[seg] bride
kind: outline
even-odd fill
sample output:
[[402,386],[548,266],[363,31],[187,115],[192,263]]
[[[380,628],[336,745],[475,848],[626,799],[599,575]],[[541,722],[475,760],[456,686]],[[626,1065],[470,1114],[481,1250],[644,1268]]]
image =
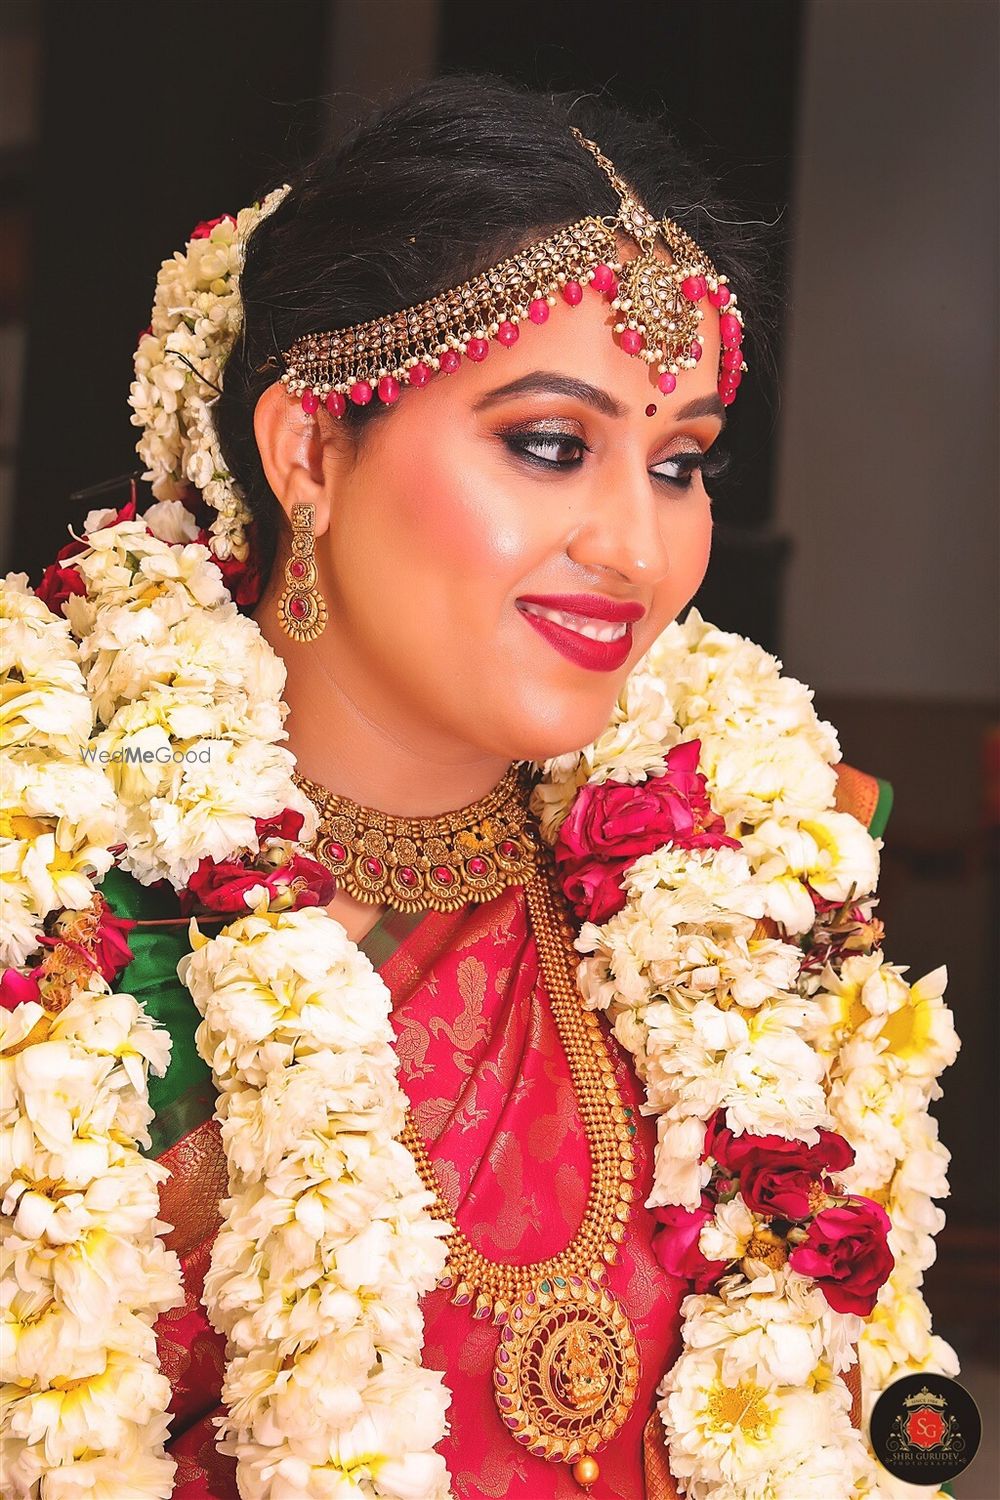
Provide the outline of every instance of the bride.
[[5,580],[5,714],[13,774],[4,837],[3,1192],[12,1227],[1,1255],[10,1369],[3,1443],[16,1495],[343,1497],[856,1497],[894,1493],[867,1445],[865,1419],[877,1391],[907,1371],[958,1368],[919,1296],[947,1183],[928,1105],[957,1049],[940,969],[911,985],[884,954],[874,892],[891,788],[841,762],[835,733],[772,656],[686,611],[710,563],[713,479],[763,289],[761,253],[716,205],[700,173],[656,127],[596,102],[528,93],[491,79],[438,79],[384,110],[250,211],[205,223],[161,270],[151,328],[140,340],[131,400],[154,505],[91,513],[32,595],[22,574]]

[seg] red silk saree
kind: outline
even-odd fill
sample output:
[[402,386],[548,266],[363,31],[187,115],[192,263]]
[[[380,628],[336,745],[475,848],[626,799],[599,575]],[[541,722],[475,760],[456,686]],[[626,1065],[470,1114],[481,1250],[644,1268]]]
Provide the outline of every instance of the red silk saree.
[[[480,1252],[497,1261],[535,1262],[565,1248],[580,1225],[589,1186],[589,1156],[567,1062],[545,995],[522,888],[512,887],[490,902],[452,913],[386,914],[361,943],[391,992],[401,1081],[458,1224]],[[185,1302],[156,1323],[161,1366],[172,1384],[170,1453],[177,1459],[174,1500],[236,1500],[235,1461],[219,1454],[214,1443],[225,1355],[223,1339],[210,1327],[200,1299],[227,1182],[211,1078],[193,1043],[199,1016],[175,969],[189,942],[174,894],[163,886],[147,889],[115,870],[106,879],[103,892],[117,914],[138,920],[129,939],[135,958],[119,981],[172,1033],[173,1052],[166,1078],[149,1080],[154,1110],[152,1151],[172,1172],[161,1188],[161,1217],[172,1226],[165,1240],[182,1261]],[[630,1059],[608,1038],[624,1103],[635,1110],[637,1191],[619,1261],[609,1272],[609,1284],[632,1323],[640,1349],[642,1383],[627,1423],[599,1455],[600,1477],[588,1493],[596,1500],[676,1500],[655,1405],[655,1385],[680,1352],[680,1304],[689,1284],[662,1271],[650,1247],[656,1220],[642,1204],[651,1184],[655,1126],[638,1112],[642,1095]],[[421,1299],[425,1320],[424,1364],[443,1373],[452,1395],[448,1435],[441,1444],[459,1500],[512,1497],[534,1500],[578,1500],[582,1492],[567,1467],[531,1456],[514,1442],[499,1418],[491,1378],[499,1330],[436,1290]],[[881,833],[892,801],[888,785],[845,766],[836,804]],[[854,1377],[855,1417],[860,1421],[860,1394]]]
[[[590,1179],[589,1155],[567,1062],[542,985],[522,887],[511,887],[493,900],[452,913],[386,914],[361,943],[392,993],[401,1082],[436,1168],[444,1195],[472,1243],[492,1260],[525,1262],[545,1259],[570,1243],[583,1216]],[[173,1388],[171,1453],[178,1460],[174,1500],[236,1500],[235,1462],[216,1452],[214,1417],[219,1415],[225,1341],[210,1327],[200,1300],[226,1181],[210,1076],[193,1048],[198,1013],[173,971],[187,944],[186,925],[163,922],[172,894],[150,891],[115,873],[105,891],[119,913],[139,918],[130,938],[136,958],[119,983],[138,995],[174,1036],[174,1055],[166,1079],[152,1081],[154,1152],[173,1172],[161,1190],[161,1216],[173,1226],[166,1240],[182,1260],[185,1303],[157,1323],[159,1358]],[[450,1302],[448,1291],[435,1289],[422,1300],[425,1322],[424,1364],[443,1372],[452,1395],[448,1435],[442,1444],[456,1496],[561,1500],[583,1494],[566,1466],[528,1455],[503,1426],[493,1395],[492,1368],[500,1329]],[[689,1288],[660,1269],[650,1247],[655,1221],[642,1202],[651,1181],[655,1126],[637,1113],[642,1093],[627,1055],[609,1040],[624,1103],[633,1106],[637,1123],[637,1194],[619,1262],[609,1271],[609,1284],[631,1320],[640,1347],[642,1374],[638,1398],[624,1427],[599,1455],[601,1476],[590,1491],[595,1500],[636,1500],[646,1494],[643,1432],[655,1408],[655,1384],[679,1352],[679,1302]]]

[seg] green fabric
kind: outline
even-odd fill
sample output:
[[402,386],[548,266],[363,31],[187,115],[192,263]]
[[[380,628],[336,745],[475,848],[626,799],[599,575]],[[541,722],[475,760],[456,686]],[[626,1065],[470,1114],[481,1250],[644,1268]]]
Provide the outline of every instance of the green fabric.
[[105,877],[100,890],[116,915],[144,923],[169,920],[171,925],[133,927],[127,938],[134,957],[117,982],[120,990],[133,994],[142,1002],[148,1014],[165,1027],[172,1039],[171,1059],[164,1078],[149,1075],[149,1097],[156,1116],[150,1128],[153,1143],[147,1155],[158,1156],[212,1113],[216,1097],[210,1070],[197,1053],[194,1036],[200,1017],[189,992],[176,975],[177,963],[190,949],[187,920],[181,916],[177,895],[166,882],[147,888],[126,872],[114,868]]
[[880,837],[884,833],[893,805],[894,796],[892,784],[883,778],[876,778],[878,785],[878,801],[869,827],[869,831],[872,837]]
[[[115,915],[139,922],[127,935],[133,959],[120,977],[116,987],[139,998],[148,1013],[168,1031],[172,1040],[171,1060],[164,1078],[149,1076],[149,1098],[155,1113],[150,1129],[152,1145],[146,1154],[157,1158],[214,1112],[216,1094],[210,1070],[197,1053],[194,1034],[201,1018],[190,994],[177,975],[177,964],[190,950],[187,919],[182,917],[177,895],[166,881],[147,888],[126,872],[114,868],[105,877],[100,890]],[[424,916],[425,912],[403,913],[387,909],[359,945],[377,969],[384,964]],[[222,924],[203,918],[200,925],[208,935]],[[170,925],[142,925],[159,922]]]

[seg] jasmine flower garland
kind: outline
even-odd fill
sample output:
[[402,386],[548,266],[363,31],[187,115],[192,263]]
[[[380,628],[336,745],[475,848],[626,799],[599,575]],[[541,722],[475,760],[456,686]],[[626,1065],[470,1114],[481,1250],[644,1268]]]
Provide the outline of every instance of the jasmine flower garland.
[[[664,1219],[663,1255],[683,1254],[695,1288],[682,1304],[684,1350],[659,1387],[673,1473],[695,1500],[894,1495],[851,1417],[843,1375],[859,1347],[867,1408],[886,1383],[911,1370],[958,1371],[954,1352],[934,1335],[918,1288],[932,1255],[947,1158],[926,1109],[957,1046],[940,970],[911,986],[884,957],[874,909],[880,842],[834,804],[839,745],[805,689],[754,643],[718,630],[695,613],[669,628],[631,675],[606,731],[591,747],[543,766],[535,807],[581,902],[579,989],[633,1055],[660,1138],[648,1203]],[[3,593],[62,639],[66,663],[84,671],[102,748],[155,747],[171,754],[139,762],[107,760],[117,822],[84,878],[96,882],[120,841],[120,862],[140,879],[205,890],[213,867],[234,862],[261,879],[239,887],[245,911],[207,941],[195,924],[181,972],[203,1017],[196,1041],[215,1078],[230,1185],[205,1291],[210,1318],[228,1339],[223,1438],[244,1496],[447,1496],[451,1482],[436,1448],[446,1429],[447,1388],[421,1365],[421,1298],[441,1275],[447,1250],[410,1156],[398,1139],[403,1113],[384,984],[338,923],[273,876],[275,865],[306,859],[313,814],[295,789],[282,726],[284,670],[253,623],[237,613],[208,549],[186,540],[179,502],[166,500],[143,520],[98,521],[74,562],[81,588],[63,604],[78,647],[15,577]],[[149,1120],[140,1085],[166,1055],[133,1000],[91,983],[56,1018],[17,987],[39,982],[31,938],[51,916],[51,891],[40,884],[11,961],[5,1066],[24,1079],[4,1127],[18,1143],[41,1131],[54,1069],[41,1065],[46,1045],[81,1047],[84,1066],[129,1079],[115,1097],[135,1141]],[[162,1251],[155,1209],[136,1181],[137,1214],[114,1223],[123,1245],[146,1261],[130,1338],[78,1377],[97,1393],[119,1358],[146,1361],[102,1433],[108,1465],[128,1460],[139,1494],[164,1495],[165,1384],[148,1361],[151,1315],[176,1295],[176,1269]],[[74,1465],[86,1443],[69,1403],[51,1398],[62,1369],[58,1342],[38,1346],[21,1373],[20,1410],[46,1412],[6,1424],[21,1494],[36,1494],[43,1473]],[[10,1264],[33,1276],[47,1234],[85,1235],[87,1205],[68,1211],[26,1208]],[[642,849],[620,807],[636,796],[659,797],[665,819],[652,846]],[[89,1115],[70,1101],[46,1150],[64,1161],[88,1138]],[[7,1321],[21,1341],[45,1291],[31,1279],[14,1295]],[[25,700],[18,733],[29,758],[45,747],[48,725]],[[10,1205],[51,1169],[36,1164],[3,1175]],[[131,1165],[88,1155],[90,1182],[130,1180]],[[295,812],[302,845],[261,831]],[[210,752],[204,761],[170,757],[194,748]]]

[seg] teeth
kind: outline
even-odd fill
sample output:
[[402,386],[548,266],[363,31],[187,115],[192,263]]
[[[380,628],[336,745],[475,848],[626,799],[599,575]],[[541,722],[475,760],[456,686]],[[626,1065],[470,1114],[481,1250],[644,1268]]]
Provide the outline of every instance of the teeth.
[[560,625],[594,640],[605,642],[621,639],[627,633],[628,625],[624,622],[598,622],[574,613],[551,609],[532,604],[525,604],[520,607],[526,612],[551,620]]

